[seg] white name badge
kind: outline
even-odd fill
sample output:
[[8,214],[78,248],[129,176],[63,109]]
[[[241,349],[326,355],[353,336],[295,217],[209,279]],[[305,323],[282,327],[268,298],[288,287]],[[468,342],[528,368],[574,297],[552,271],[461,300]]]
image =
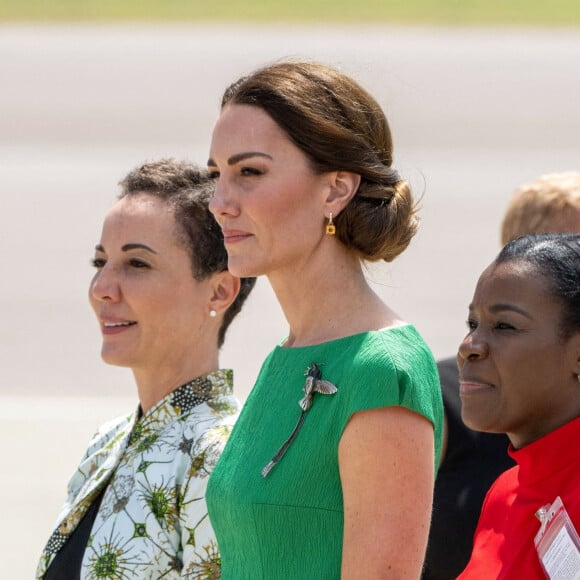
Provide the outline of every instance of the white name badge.
[[539,558],[547,577],[551,580],[580,580],[580,538],[566,510],[559,495],[550,506],[549,504],[540,508],[536,514],[541,523],[540,528],[535,537],[534,541]]

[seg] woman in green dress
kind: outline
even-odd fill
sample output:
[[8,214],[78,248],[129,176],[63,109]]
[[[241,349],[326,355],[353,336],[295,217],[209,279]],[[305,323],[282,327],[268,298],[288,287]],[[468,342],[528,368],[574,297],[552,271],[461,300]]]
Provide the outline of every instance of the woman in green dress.
[[434,476],[440,451],[442,404],[435,363],[421,336],[374,293],[364,277],[363,262],[395,259],[407,246],[418,228],[416,209],[409,186],[392,166],[392,140],[386,117],[377,102],[351,78],[329,67],[314,63],[278,62],[242,78],[226,90],[212,139],[208,169],[217,182],[210,208],[223,230],[230,272],[239,276],[267,275],[288,322],[289,334],[268,356],[208,486],[208,508],[220,548],[223,580],[419,578],[428,534]]

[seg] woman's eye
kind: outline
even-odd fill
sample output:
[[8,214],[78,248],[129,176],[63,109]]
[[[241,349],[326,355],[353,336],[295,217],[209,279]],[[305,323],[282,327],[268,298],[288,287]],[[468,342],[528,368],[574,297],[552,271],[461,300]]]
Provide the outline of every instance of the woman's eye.
[[208,177],[211,179],[215,179],[219,178],[220,174],[219,171],[215,170],[208,170]]
[[149,264],[139,259],[134,258],[129,261],[130,266],[136,268],[150,268]]
[[249,167],[242,167],[240,171],[241,174],[245,176],[253,176],[262,175],[263,172],[255,168]]
[[91,261],[91,265],[95,268],[100,269],[104,267],[106,263],[106,260],[101,258],[93,258]]
[[512,325],[504,322],[498,322],[497,324],[496,322],[495,328],[499,330],[512,330],[515,328]]
[[476,321],[472,319],[468,319],[466,322],[466,324],[469,330],[475,330],[477,327],[477,323]]

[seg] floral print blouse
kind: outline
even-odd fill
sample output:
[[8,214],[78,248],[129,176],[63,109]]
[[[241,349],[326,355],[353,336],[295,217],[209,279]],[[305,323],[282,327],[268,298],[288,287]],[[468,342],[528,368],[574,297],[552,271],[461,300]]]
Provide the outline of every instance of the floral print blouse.
[[207,480],[221,453],[240,408],[232,392],[232,370],[219,370],[193,380],[170,393],[142,417],[136,412],[103,425],[91,441],[83,459],[69,483],[67,499],[57,520],[57,526],[43,551],[37,571],[37,578],[42,579],[51,563],[96,497],[106,487],[83,558],[81,579],[174,579],[181,578],[212,579],[220,577],[220,556],[207,513],[205,495]]

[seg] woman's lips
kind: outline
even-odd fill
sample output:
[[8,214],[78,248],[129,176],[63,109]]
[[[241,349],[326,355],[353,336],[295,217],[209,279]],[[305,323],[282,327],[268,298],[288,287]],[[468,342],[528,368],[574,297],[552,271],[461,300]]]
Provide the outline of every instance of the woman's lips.
[[493,385],[476,381],[465,380],[461,380],[459,384],[459,391],[460,395],[468,395],[475,394],[495,389]]
[[223,230],[224,242],[226,244],[232,244],[244,241],[253,235],[247,232],[235,230]]
[[103,335],[110,335],[122,333],[133,326],[137,324],[135,321],[102,321],[101,326]]

